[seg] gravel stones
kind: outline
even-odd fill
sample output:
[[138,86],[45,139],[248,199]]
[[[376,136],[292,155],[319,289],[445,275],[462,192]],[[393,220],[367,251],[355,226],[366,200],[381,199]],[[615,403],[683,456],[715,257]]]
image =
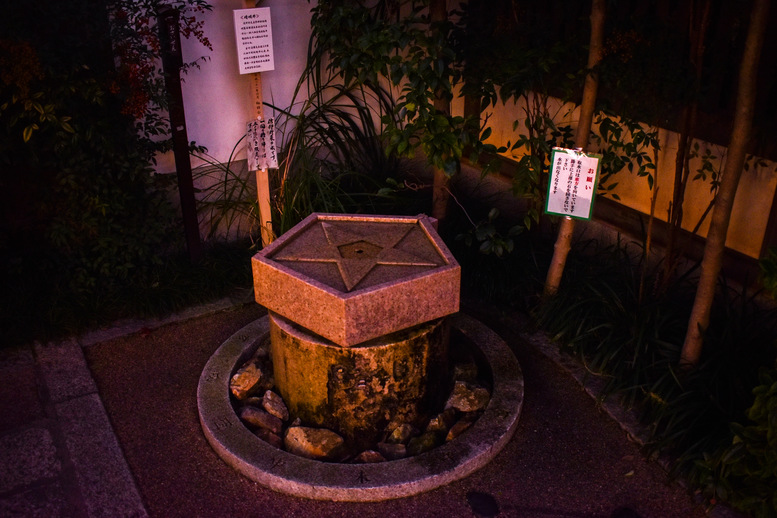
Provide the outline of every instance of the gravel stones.
[[274,416],[263,410],[252,406],[246,406],[240,409],[239,416],[246,424],[259,428],[263,428],[273,433],[278,434],[282,433],[282,421],[278,417]]
[[401,459],[421,454],[457,438],[475,423],[489,402],[490,394],[476,364],[469,358],[454,361],[452,370],[455,374],[451,392],[445,403],[445,409],[435,415],[419,428],[410,423],[395,423],[386,430],[381,440],[364,450],[355,451],[342,436],[333,430],[304,423],[299,417],[291,415],[283,399],[275,390],[272,375],[272,359],[268,353],[267,344],[262,344],[249,359],[239,366],[230,380],[230,390],[235,411],[245,426],[263,441],[279,449],[307,458],[332,462],[361,463],[375,463]]
[[418,435],[418,430],[410,424],[406,423],[395,428],[391,433],[388,438],[386,442],[394,444],[404,443],[406,444],[414,435]]
[[449,408],[430,419],[425,431],[429,432],[446,433],[453,425],[456,421],[456,410],[453,408]]
[[396,460],[404,458],[407,456],[407,449],[406,445],[400,443],[396,444],[381,442],[376,445],[378,452],[388,460]]
[[287,421],[289,418],[289,412],[281,396],[270,390],[267,390],[263,396],[262,403],[263,408],[270,414],[276,417],[282,421]]

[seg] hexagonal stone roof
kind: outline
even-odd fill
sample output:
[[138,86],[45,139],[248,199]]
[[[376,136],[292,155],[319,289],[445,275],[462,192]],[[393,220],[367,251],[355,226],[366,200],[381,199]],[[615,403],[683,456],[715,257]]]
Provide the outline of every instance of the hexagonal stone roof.
[[252,258],[256,299],[259,304],[340,345],[349,346],[459,311],[460,268],[426,216],[368,216],[313,214]]

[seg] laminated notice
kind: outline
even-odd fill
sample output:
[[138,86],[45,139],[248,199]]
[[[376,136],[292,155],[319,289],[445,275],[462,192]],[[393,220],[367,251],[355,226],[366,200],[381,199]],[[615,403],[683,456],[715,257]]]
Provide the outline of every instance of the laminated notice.
[[241,9],[233,11],[237,49],[239,69],[240,74],[256,73],[274,70],[274,58],[270,12],[270,7],[261,8]]
[[576,150],[561,148],[553,148],[550,166],[550,174],[545,212],[580,219],[590,219],[593,212],[593,204],[597,188],[601,155],[587,154]]

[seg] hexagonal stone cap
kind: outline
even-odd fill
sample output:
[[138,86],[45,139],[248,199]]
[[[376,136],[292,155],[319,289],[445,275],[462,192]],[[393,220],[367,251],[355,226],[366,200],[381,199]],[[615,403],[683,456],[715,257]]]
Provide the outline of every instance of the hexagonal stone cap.
[[459,308],[460,267],[436,232],[428,216],[364,216],[314,213],[257,254],[252,259],[255,294],[258,303],[340,346],[352,346],[378,337],[457,312]]

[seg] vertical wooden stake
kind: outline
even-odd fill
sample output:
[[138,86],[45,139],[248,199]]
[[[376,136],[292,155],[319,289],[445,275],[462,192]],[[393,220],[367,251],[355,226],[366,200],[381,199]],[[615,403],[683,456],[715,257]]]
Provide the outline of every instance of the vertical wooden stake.
[[[266,246],[273,241],[274,237],[272,227],[272,222],[270,198],[270,190],[268,170],[265,168],[255,171],[257,187],[257,197],[262,245]],[[259,73],[252,74],[251,97],[253,115],[254,121],[258,118],[263,118],[263,104],[261,74]],[[244,7],[251,8],[257,7],[258,1],[254,0],[244,0]]]
[[[263,168],[256,171],[257,197],[261,230],[261,235],[262,245],[265,246],[272,242],[274,238],[272,227],[272,221],[270,199],[270,190],[268,169]],[[259,118],[263,118],[263,108],[261,74],[259,73],[252,74],[252,95],[253,113],[254,119]]]
[[[606,4],[605,0],[593,0],[591,10],[591,31],[587,69],[582,98],[579,123],[576,132],[574,147],[584,151],[588,145],[596,102],[599,80],[595,69],[601,60],[603,52],[603,41]],[[546,279],[543,296],[547,298],[555,294],[558,290],[571,244],[576,221],[569,216],[561,220],[553,255]]]

